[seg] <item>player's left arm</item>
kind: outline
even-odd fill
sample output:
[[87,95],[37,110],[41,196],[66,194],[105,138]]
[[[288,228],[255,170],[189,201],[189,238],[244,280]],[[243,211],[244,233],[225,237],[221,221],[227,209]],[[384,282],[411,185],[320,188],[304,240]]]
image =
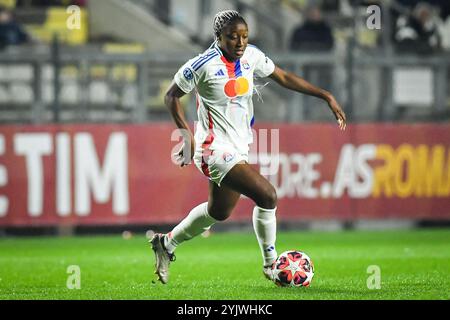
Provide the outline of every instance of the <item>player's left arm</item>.
[[322,99],[327,102],[328,105],[334,114],[341,130],[345,130],[346,126],[346,117],[344,112],[338,103],[333,95],[329,92],[313,85],[295,74],[291,72],[286,71],[282,69],[275,65],[275,70],[269,77],[282,86],[288,89],[312,96]]

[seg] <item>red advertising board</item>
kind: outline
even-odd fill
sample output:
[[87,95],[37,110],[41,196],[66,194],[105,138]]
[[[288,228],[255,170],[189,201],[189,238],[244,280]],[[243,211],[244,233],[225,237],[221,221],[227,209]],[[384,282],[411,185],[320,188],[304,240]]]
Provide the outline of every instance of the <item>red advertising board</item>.
[[[208,181],[194,165],[183,168],[177,167],[170,158],[179,143],[172,123],[138,125],[63,125],[41,126],[0,126],[0,226],[147,224],[176,223],[186,215],[192,207],[207,200]],[[279,201],[277,213],[279,220],[308,220],[407,219],[450,220],[450,126],[433,124],[402,125],[398,124],[370,124],[350,125],[344,133],[332,124],[293,125],[269,123],[260,123],[255,128],[250,162],[273,183],[277,190]],[[230,220],[250,221],[253,204],[250,199],[242,198]]]

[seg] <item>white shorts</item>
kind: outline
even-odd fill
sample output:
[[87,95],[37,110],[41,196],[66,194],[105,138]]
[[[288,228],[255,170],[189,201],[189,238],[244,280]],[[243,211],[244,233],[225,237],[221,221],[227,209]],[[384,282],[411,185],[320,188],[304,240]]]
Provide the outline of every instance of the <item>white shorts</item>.
[[240,162],[244,161],[248,163],[248,154],[242,154],[238,152],[235,148],[231,147],[226,147],[222,148],[216,148],[213,150],[208,149],[196,148],[196,150],[193,159],[196,166],[202,173],[219,186],[226,175],[234,166]]

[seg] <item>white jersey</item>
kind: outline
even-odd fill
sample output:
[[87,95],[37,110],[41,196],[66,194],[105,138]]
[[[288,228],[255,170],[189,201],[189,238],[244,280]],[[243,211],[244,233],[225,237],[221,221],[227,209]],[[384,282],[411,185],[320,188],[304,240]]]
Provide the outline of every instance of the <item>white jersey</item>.
[[253,82],[254,76],[261,77],[267,77],[273,73],[275,66],[271,59],[254,46],[248,45],[242,57],[234,62],[228,62],[215,42],[211,47],[202,54],[190,60],[179,69],[174,78],[175,82],[182,91],[188,93],[196,88],[198,122],[196,127],[195,138],[197,145],[204,149],[214,150],[223,146],[235,148],[239,153],[246,154],[249,150],[249,145],[253,140],[251,127],[254,121],[253,105],[252,98],[254,86]]

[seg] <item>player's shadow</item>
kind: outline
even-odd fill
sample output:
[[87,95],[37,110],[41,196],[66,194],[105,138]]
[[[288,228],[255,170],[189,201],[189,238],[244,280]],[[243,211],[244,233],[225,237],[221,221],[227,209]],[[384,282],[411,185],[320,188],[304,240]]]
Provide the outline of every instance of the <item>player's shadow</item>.
[[[261,285],[256,288],[260,293],[264,292],[271,293],[275,290],[279,290],[282,292],[284,299],[287,296],[297,299],[300,297],[310,298],[312,296],[320,296],[324,299],[342,299],[342,297],[347,297],[344,299],[361,299],[382,298],[382,295],[387,293],[386,290],[372,290],[365,288],[358,289],[352,288],[350,289],[314,287],[304,288],[274,287],[271,286],[269,287]],[[255,290],[254,286],[252,290]]]
[[372,290],[365,288],[367,289],[357,289],[353,288],[349,289],[325,288],[308,288],[308,290],[312,290],[314,293],[333,294],[340,294],[348,296],[356,296],[360,295],[362,297],[366,297],[369,295],[379,295],[381,292],[381,290]]

